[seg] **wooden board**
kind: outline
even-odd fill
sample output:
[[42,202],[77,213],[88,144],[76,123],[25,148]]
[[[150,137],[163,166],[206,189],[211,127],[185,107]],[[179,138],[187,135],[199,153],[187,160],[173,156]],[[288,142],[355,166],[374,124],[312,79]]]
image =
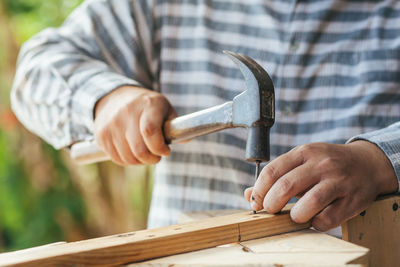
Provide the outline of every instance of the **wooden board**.
[[307,229],[295,232],[268,237],[237,243],[227,246],[223,246],[170,256],[144,262],[129,266],[157,266],[161,267],[172,266],[260,266],[344,266],[348,264],[362,264],[367,267],[368,261],[368,249],[350,243],[342,240],[314,230]]
[[185,223],[213,217],[218,217],[226,215],[230,215],[232,214],[245,212],[248,210],[229,209],[225,209],[223,210],[213,210],[195,211],[191,211],[183,212],[179,215],[178,222],[179,223]]
[[254,214],[250,211],[219,217],[209,218],[197,221],[155,229],[141,231],[93,239],[50,246],[42,249],[19,251],[17,258],[11,253],[0,254],[0,266],[21,265],[37,266],[52,265],[77,264],[111,266],[132,262],[136,262],[158,257],[208,248],[220,245],[249,240],[257,238],[309,228],[310,223],[296,224],[290,219],[289,212],[286,210],[279,214],[273,215],[262,212]]
[[342,225],[342,236],[344,240],[369,248],[371,250],[370,261],[370,267],[391,266],[400,266],[400,195],[394,195],[396,196],[384,197],[372,204],[365,212]]

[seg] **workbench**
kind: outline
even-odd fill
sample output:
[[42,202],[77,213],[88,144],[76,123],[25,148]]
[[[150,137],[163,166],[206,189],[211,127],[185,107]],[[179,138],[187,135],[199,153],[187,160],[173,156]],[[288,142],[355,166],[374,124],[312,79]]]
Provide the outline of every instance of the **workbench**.
[[249,211],[239,212],[218,217],[205,213],[205,218],[165,227],[128,233],[69,243],[61,242],[44,246],[13,252],[0,254],[0,266],[13,266],[90,265],[115,266],[119,265],[140,266],[288,266],[400,266],[400,195],[382,198],[374,203],[364,212],[342,225],[344,240],[310,229],[310,223],[296,224],[290,220],[288,205],[280,214],[273,215],[262,212],[255,214]]

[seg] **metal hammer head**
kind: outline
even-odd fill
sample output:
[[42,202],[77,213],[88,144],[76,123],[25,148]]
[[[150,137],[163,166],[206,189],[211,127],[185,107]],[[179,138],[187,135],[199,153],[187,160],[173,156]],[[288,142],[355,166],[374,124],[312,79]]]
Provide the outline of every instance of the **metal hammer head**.
[[275,100],[274,87],[271,79],[265,70],[261,66],[248,56],[227,51],[224,51],[234,62],[239,68],[244,77],[247,89],[233,99],[232,122],[233,126],[245,127],[249,128],[246,149],[246,160],[251,162],[260,161],[268,161],[270,158],[270,127],[274,124],[275,116]]

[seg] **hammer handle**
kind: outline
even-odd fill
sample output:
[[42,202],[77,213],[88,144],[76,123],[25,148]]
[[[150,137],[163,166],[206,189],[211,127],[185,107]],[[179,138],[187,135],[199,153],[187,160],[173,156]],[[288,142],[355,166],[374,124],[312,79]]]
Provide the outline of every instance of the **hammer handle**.
[[[178,143],[199,136],[224,129],[233,127],[232,122],[232,102],[228,102],[221,105],[210,108],[175,118],[165,122],[163,129],[164,136],[167,144]],[[103,161],[110,160],[109,156],[97,146],[95,140],[90,141],[85,141],[76,143],[71,146],[70,153],[71,157],[79,164],[88,164]]]

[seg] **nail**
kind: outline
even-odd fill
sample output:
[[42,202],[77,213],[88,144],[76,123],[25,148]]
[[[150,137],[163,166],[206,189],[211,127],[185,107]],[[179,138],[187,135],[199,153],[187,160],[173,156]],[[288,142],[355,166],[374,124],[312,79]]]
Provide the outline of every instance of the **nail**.
[[257,203],[252,201],[251,203],[251,207],[253,210],[257,210]]

